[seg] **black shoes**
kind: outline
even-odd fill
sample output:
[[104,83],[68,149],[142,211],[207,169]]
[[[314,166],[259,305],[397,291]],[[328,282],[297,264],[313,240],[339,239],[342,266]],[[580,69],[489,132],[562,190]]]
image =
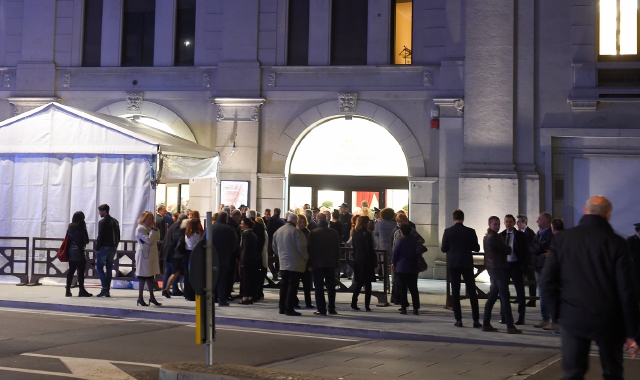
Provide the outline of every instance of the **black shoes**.
[[534,301],[530,301],[526,303],[526,307],[536,307],[536,302]]
[[370,312],[372,311],[370,307],[368,306],[366,306],[365,309],[365,311]]
[[358,308],[356,304],[351,304],[351,306],[352,310],[356,311],[360,311],[361,309],[359,307]]
[[311,304],[307,304],[305,307],[308,309],[314,309],[315,307],[315,305]]
[[172,294],[173,293],[169,290],[163,290],[162,293],[163,296],[167,298],[171,298]]
[[79,292],[78,297],[90,297],[94,296],[92,294],[87,292],[84,288],[81,288]]
[[70,288],[66,288],[65,297],[72,297],[72,292],[71,294]]
[[325,316],[328,314],[325,312],[316,311],[312,314],[317,315]]
[[414,315],[419,315],[419,313],[418,309],[414,309],[413,312]]
[[482,326],[482,331],[487,332],[497,332],[498,330],[498,329],[493,327],[492,325],[488,324]]
[[96,296],[99,297],[104,297],[108,298],[110,297],[110,293],[109,289],[102,289],[98,295]]
[[302,314],[298,312],[294,311],[286,311],[285,314],[287,316],[301,316]]
[[462,321],[460,320],[456,320],[456,322],[454,324],[455,327],[463,327]]
[[156,306],[162,306],[161,302],[160,304],[155,298],[153,299],[149,299],[149,304],[154,304]]
[[407,314],[407,310],[405,309],[401,309],[400,312],[400,314],[405,315]]
[[338,315],[337,311],[335,310],[329,310],[328,313],[330,315]]
[[509,327],[511,328],[507,328],[507,333],[510,334],[521,334],[522,332],[522,330],[520,330],[515,327]]
[[143,299],[138,299],[137,302],[137,306],[146,306],[144,307],[150,306],[146,303],[145,303]]
[[244,300],[242,300],[237,303],[243,305],[248,305],[253,304],[253,301],[248,299]]
[[524,318],[522,319],[518,319],[515,323],[515,325],[524,325],[525,323]]
[[473,328],[482,328],[482,324],[478,321],[476,319],[473,323]]

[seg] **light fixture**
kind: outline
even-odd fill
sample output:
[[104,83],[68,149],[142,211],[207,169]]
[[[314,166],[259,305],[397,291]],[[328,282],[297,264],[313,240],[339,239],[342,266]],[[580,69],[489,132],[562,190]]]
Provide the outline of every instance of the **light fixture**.
[[188,40],[187,39],[184,43],[185,46],[189,46],[190,45],[190,41]]

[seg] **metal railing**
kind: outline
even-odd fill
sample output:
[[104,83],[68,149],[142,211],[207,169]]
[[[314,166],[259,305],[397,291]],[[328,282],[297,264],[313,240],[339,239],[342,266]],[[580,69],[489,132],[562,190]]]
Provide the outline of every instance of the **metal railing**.
[[20,280],[19,286],[27,285],[29,278],[28,267],[29,256],[29,237],[0,237],[0,255],[6,262],[0,266],[0,275],[8,275],[16,277]]

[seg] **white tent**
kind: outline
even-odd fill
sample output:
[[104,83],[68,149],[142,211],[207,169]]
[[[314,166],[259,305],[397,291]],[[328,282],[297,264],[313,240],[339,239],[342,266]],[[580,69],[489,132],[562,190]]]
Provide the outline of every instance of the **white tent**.
[[96,237],[99,218],[97,206],[104,203],[109,204],[112,216],[121,221],[122,239],[133,239],[137,219],[144,210],[154,211],[155,181],[162,179],[185,179],[216,178],[218,171],[218,152],[195,143],[127,119],[85,111],[55,103],[50,103],[0,123],[0,236],[51,237],[63,237],[74,211],[85,212],[90,237]]

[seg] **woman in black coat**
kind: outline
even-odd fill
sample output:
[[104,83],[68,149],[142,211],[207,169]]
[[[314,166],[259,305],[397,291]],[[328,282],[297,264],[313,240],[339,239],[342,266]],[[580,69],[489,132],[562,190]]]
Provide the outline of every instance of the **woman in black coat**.
[[262,261],[262,247],[259,247],[257,237],[253,231],[255,222],[250,218],[244,217],[239,224],[242,231],[240,254],[241,288],[242,300],[237,303],[244,305],[252,304],[258,281],[260,280],[260,273],[259,269]]
[[372,287],[371,283],[375,281],[375,272],[378,262],[377,255],[374,250],[375,245],[372,234],[368,229],[370,218],[367,216],[360,216],[357,220],[355,229],[352,235],[352,245],[354,252],[354,274],[353,293],[351,306],[353,310],[360,310],[357,306],[358,297],[364,284],[365,290],[365,311],[371,311],[370,306]]
[[84,278],[86,266],[86,261],[85,248],[89,241],[88,233],[85,221],[85,216],[83,212],[79,211],[74,213],[71,224],[70,223],[66,234],[69,238],[69,247],[68,251],[69,267],[67,274],[66,293],[66,297],[72,297],[70,289],[74,274],[77,272],[79,288],[79,297],[89,297],[93,296],[84,289]]

